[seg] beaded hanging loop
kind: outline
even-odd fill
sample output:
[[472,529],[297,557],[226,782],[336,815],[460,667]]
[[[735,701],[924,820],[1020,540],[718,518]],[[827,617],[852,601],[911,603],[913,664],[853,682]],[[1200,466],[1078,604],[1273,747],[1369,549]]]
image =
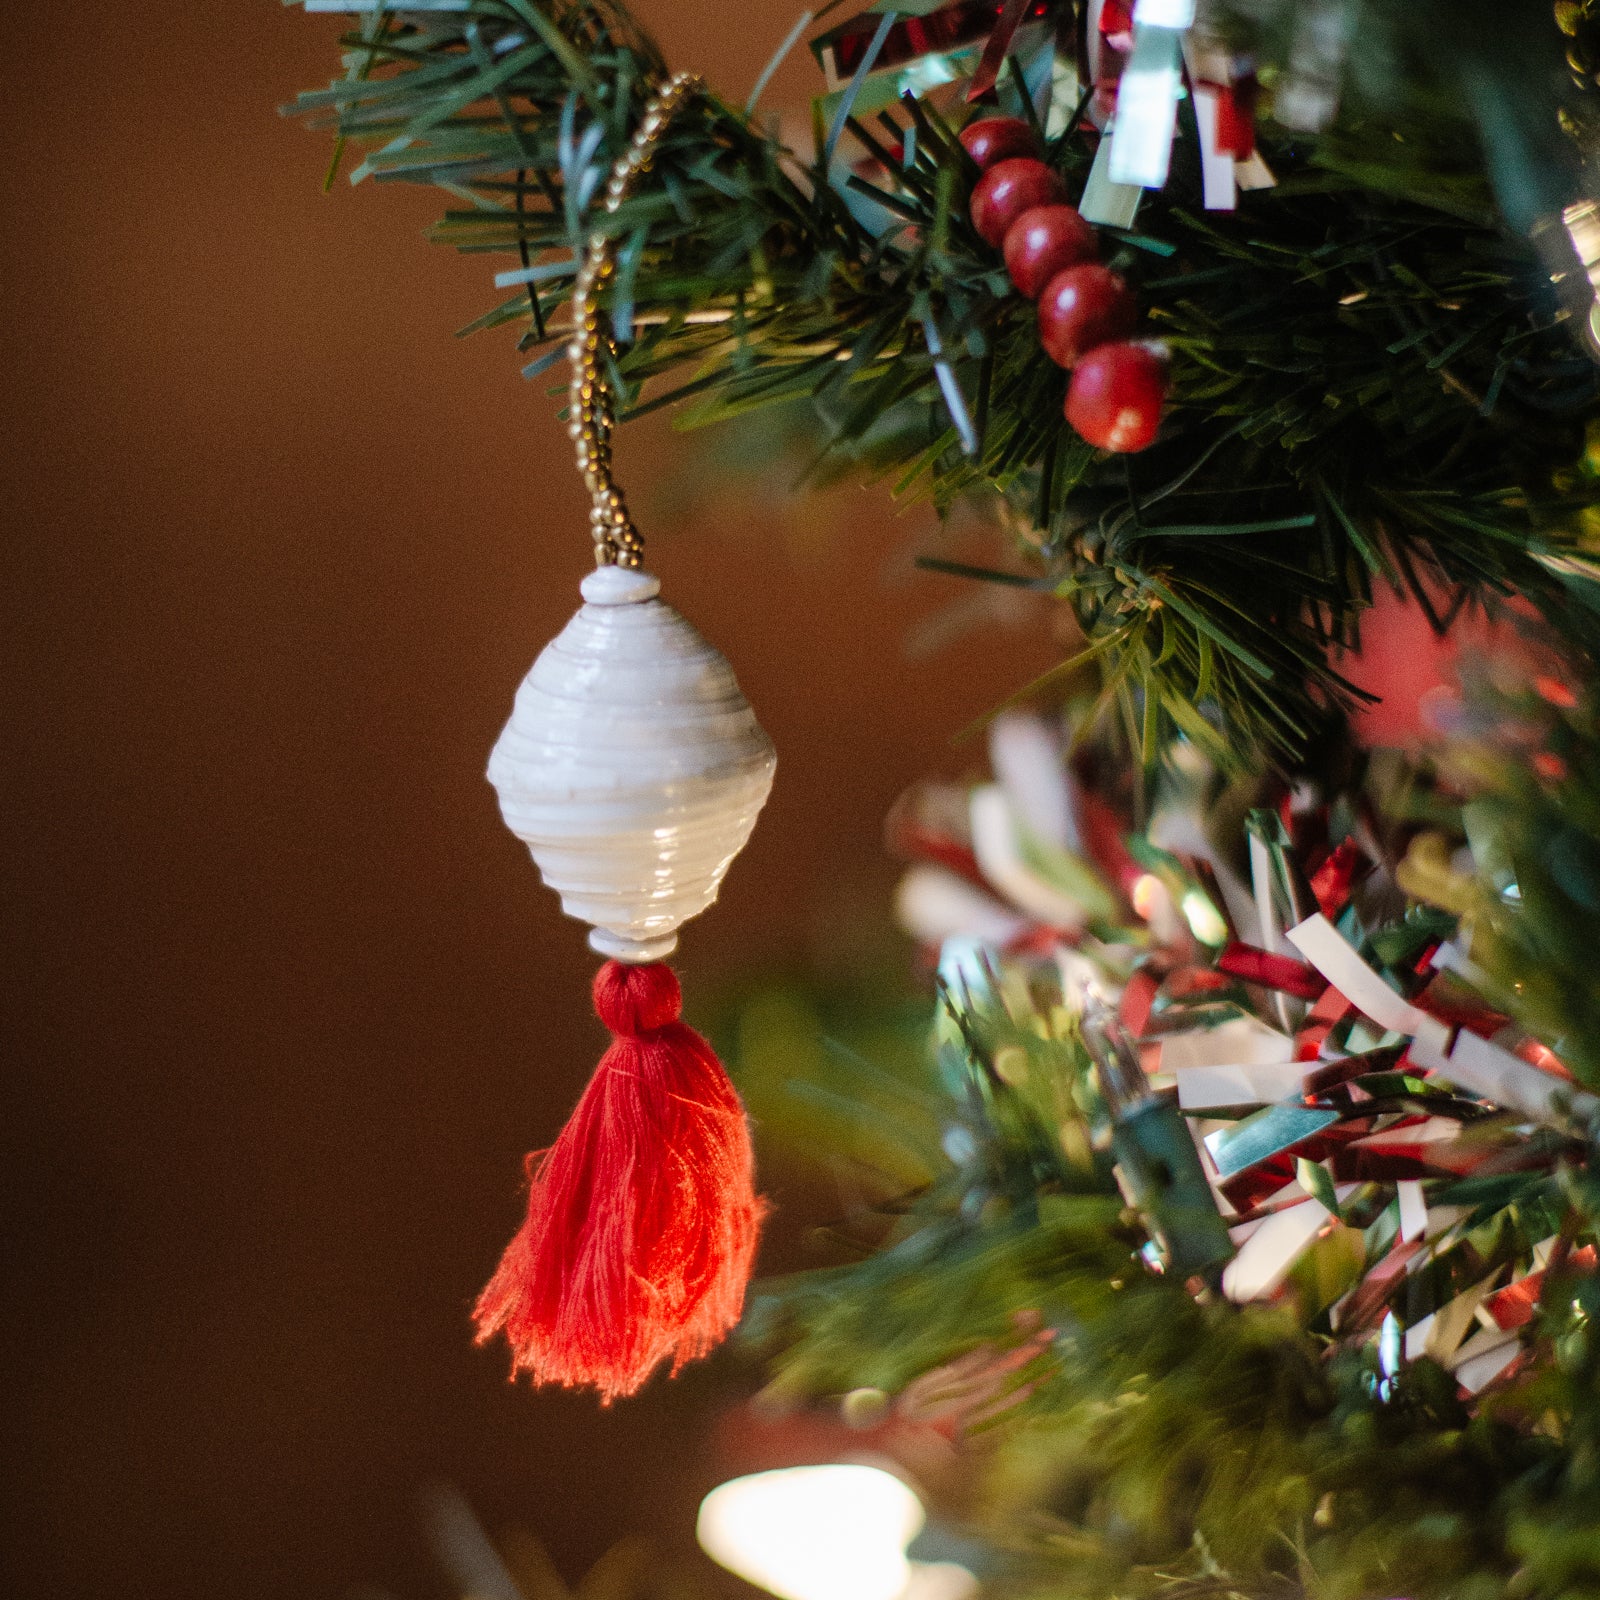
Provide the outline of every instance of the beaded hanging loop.
[[[614,241],[603,230],[590,233],[572,297],[573,334],[568,349],[572,367],[569,404],[569,432],[575,443],[577,463],[593,502],[590,514],[597,565],[636,569],[642,566],[643,540],[631,518],[622,491],[612,477],[610,437],[615,420],[614,401],[601,359],[611,336],[603,326],[597,295],[616,272]],[[668,123],[702,81],[695,73],[678,73],[651,99],[626,152],[615,163],[604,192],[605,213],[614,215],[628,196],[639,175],[648,170]]]

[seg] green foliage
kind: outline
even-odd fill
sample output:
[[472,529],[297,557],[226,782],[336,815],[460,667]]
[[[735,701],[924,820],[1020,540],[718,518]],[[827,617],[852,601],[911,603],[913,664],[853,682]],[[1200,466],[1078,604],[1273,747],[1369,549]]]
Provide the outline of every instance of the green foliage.
[[[1149,760],[1181,733],[1226,761],[1299,754],[1348,694],[1328,653],[1353,639],[1375,575],[1450,604],[1524,594],[1585,651],[1600,641],[1599,593],[1582,516],[1597,500],[1593,477],[1570,473],[1600,394],[1594,367],[1573,347],[1531,248],[1494,224],[1484,168],[1470,153],[1461,108],[1439,106],[1490,54],[1481,26],[1448,28],[1438,6],[1383,34],[1392,78],[1416,58],[1429,25],[1456,42],[1377,122],[1384,74],[1357,76],[1350,117],[1320,142],[1264,132],[1279,187],[1246,195],[1235,217],[1200,212],[1193,129],[1184,124],[1171,180],[1112,252],[1173,354],[1173,398],[1161,441],[1140,457],[1112,457],[1084,445],[1061,417],[1066,378],[1039,350],[1032,313],[966,220],[975,169],[934,107],[907,97],[892,110],[839,122],[836,163],[801,162],[751,115],[705,93],[673,122],[648,179],[613,217],[594,204],[606,171],[631,134],[662,61],[619,7],[594,0],[471,0],[462,12],[380,14],[348,42],[347,77],[297,105],[371,151],[353,176],[435,184],[457,198],[435,235],[465,252],[510,255],[532,278],[471,327],[520,326],[534,375],[558,359],[574,250],[593,228],[617,237],[621,260],[610,303],[623,414],[674,405],[690,427],[791,400],[812,405],[824,426],[823,452],[944,507],[967,495],[999,502],[1019,530],[1034,582],[1070,603]],[[1521,121],[1494,106],[1548,88],[1521,46],[1550,25],[1522,6],[1501,28],[1495,105],[1472,103],[1494,177]],[[1077,192],[1093,149],[1075,119],[1054,133],[1046,154]],[[1269,66],[1295,7],[1267,7],[1252,24]]]
[[1600,990],[1593,957],[1600,944],[1600,710],[1593,689],[1571,690],[1564,677],[1541,675],[1538,687],[1497,691],[1483,684],[1473,704],[1472,734],[1453,745],[1447,769],[1469,794],[1461,824],[1484,873],[1458,889],[1470,932],[1472,956],[1496,1004],[1515,1015],[1554,1048],[1581,1083],[1600,1090]]

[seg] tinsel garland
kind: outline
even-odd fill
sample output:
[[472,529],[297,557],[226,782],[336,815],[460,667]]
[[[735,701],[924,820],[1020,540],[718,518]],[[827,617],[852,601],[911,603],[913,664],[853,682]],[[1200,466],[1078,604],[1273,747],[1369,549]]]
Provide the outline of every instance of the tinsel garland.
[[[1540,673],[1531,686],[1479,696],[1446,773],[1375,758],[1362,788],[1340,795],[1223,787],[1195,766],[1167,782],[1146,828],[1130,829],[1116,763],[1063,766],[1049,725],[1016,717],[996,725],[997,784],[921,791],[899,809],[890,834],[915,861],[901,892],[902,915],[936,960],[938,1089],[866,1072],[853,1086],[870,1119],[840,1118],[859,1161],[877,1148],[889,1172],[923,1171],[908,1190],[891,1182],[840,1227],[868,1257],[771,1288],[749,1330],[776,1352],[774,1394],[824,1396],[869,1387],[907,1396],[985,1358],[999,1378],[968,1444],[984,1465],[975,1523],[1001,1554],[993,1580],[1004,1594],[1289,1596],[1587,1596],[1600,1582],[1600,1357],[1589,1323],[1599,1309],[1595,986],[1587,954],[1600,934],[1600,716],[1564,679]],[[923,1131],[932,1118],[942,1159],[891,1130]],[[1243,815],[1247,845],[1225,839]]]

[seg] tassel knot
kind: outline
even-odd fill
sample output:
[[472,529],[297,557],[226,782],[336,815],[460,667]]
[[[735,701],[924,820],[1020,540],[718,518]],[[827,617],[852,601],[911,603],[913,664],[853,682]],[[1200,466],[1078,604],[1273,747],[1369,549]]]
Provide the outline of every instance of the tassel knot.
[[660,962],[637,965],[608,961],[597,974],[593,986],[594,1007],[599,1018],[611,1033],[619,1038],[638,1039],[679,1020],[682,1006],[680,984],[671,968]]
[[662,963],[629,966],[612,960],[595,977],[594,1008],[615,1038],[566,1126],[550,1150],[531,1156],[528,1214],[474,1308],[480,1344],[503,1330],[513,1351],[512,1375],[528,1370],[535,1383],[596,1388],[605,1402],[635,1392],[663,1361],[676,1370],[709,1352],[739,1320],[764,1208],[755,1193],[753,1153],[742,1104],[707,1041],[679,1020],[682,996],[675,974]]

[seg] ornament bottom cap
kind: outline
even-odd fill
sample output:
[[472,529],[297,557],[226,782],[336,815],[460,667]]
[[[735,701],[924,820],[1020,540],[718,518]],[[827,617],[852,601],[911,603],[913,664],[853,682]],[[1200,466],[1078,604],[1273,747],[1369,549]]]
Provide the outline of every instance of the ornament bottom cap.
[[658,939],[649,941],[636,941],[600,928],[593,928],[587,938],[591,949],[607,957],[623,962],[641,964],[662,960],[676,949],[679,941],[675,932]]

